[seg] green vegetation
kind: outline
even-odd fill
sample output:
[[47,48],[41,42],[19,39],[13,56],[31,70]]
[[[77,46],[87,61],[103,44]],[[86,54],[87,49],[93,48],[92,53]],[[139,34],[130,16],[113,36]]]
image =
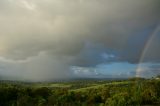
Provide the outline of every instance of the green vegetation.
[[1,81],[0,84],[0,106],[139,106],[148,105],[155,106],[153,105],[159,106],[160,102],[160,80],[154,79],[145,79],[135,78],[137,79],[131,78],[133,79],[118,81],[76,81],[64,82],[42,83],[25,83],[15,82]]

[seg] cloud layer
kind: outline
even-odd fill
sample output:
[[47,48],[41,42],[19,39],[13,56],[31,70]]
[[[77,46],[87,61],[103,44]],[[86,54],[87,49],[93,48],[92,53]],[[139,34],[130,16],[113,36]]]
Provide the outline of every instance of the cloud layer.
[[[158,26],[159,28],[160,16],[159,12],[160,10],[159,0],[133,0],[135,1],[121,0],[117,1],[113,0],[66,0],[34,0],[30,1],[26,0],[0,0],[0,56],[0,60],[4,65],[0,72],[1,75],[12,76],[19,76],[28,79],[44,80],[58,78],[66,78],[70,77],[70,73],[69,68],[72,66],[95,66],[102,63],[117,62],[121,62],[138,63],[144,48],[151,35]],[[159,50],[160,41],[159,32],[155,36],[154,41],[151,43],[149,52],[146,57],[145,61],[156,62],[160,60],[160,48]],[[40,77],[35,78],[36,75]]]

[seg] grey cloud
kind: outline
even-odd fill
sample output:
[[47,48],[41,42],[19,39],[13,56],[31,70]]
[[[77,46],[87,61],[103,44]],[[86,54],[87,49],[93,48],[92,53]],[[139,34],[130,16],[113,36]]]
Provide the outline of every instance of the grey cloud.
[[[129,36],[133,36],[132,33],[136,30],[140,30],[147,26],[151,25],[159,20],[158,8],[157,4],[157,0],[154,2],[149,0],[140,2],[136,1],[130,1],[122,0],[118,2],[112,1],[106,1],[102,0],[98,1],[75,1],[71,0],[67,1],[62,0],[58,1],[57,0],[51,1],[52,0],[44,1],[37,1],[27,2],[35,5],[35,11],[29,10],[27,11],[28,8],[19,0],[16,2],[10,1],[3,3],[9,12],[11,14],[5,15],[7,14],[1,14],[1,41],[7,44],[2,44],[7,46],[5,55],[8,54],[10,58],[14,57],[18,49],[24,57],[29,57],[27,56],[37,54],[41,51],[46,50],[57,50],[63,54],[66,52],[72,54],[72,50],[75,53],[79,52],[83,45],[84,40],[88,39],[94,42],[99,42],[110,48],[121,49],[125,48],[127,40]],[[10,53],[14,54],[10,56]],[[28,51],[27,55],[25,53]],[[14,53],[11,52],[15,51]],[[18,57],[21,58],[21,56]]]
[[69,58],[62,57],[64,58],[58,58],[54,56],[45,55],[47,54],[44,51],[37,56],[35,56],[25,61],[19,61],[7,60],[5,61],[1,59],[0,62],[1,63],[0,66],[3,68],[0,68],[0,72],[2,77],[3,75],[2,79],[14,80],[35,81],[46,81],[58,79],[64,79],[72,77],[70,72],[69,69],[70,68],[67,64],[71,61],[70,60]]
[[[131,55],[126,53],[130,50],[128,46],[128,40],[133,37],[136,33],[144,30],[148,27],[153,26],[159,23],[160,16],[159,11],[160,11],[159,0],[133,0],[135,1],[121,0],[117,1],[113,0],[71,0],[34,0],[30,1],[24,0],[1,0],[0,5],[0,56],[9,59],[16,61],[20,60],[24,60],[38,56],[41,52],[45,52],[48,57],[44,58],[44,60],[48,60],[48,64],[56,64],[55,68],[44,64],[49,72],[47,73],[57,73],[60,77],[60,75],[64,76],[64,74],[70,65],[81,65],[81,60],[85,61],[87,65],[92,64],[97,64],[104,61],[96,59],[99,57],[85,57],[91,55],[92,53],[85,49],[86,45],[86,42],[91,42],[96,45],[103,45],[92,51],[95,52],[95,56],[101,54],[101,52],[106,52],[106,49],[110,49],[119,53],[117,61],[135,61],[135,57],[139,55],[136,62],[139,60],[142,51],[139,50],[144,47],[136,49],[137,47],[133,45],[133,49],[138,52],[131,53]],[[160,57],[159,55],[160,51],[158,47],[160,39],[158,38],[153,44],[155,48],[151,54],[151,59],[158,57],[158,60]],[[41,63],[34,63],[32,60],[29,64],[34,64],[27,67],[36,67],[29,70],[36,70],[35,73],[42,73],[39,68],[36,68],[38,64],[43,64]],[[67,67],[62,69],[60,63]],[[50,58],[54,61],[49,62]],[[53,57],[59,58],[58,59],[52,58]],[[42,60],[37,60],[38,61],[44,61]],[[143,45],[144,41],[143,43],[139,45]],[[116,61],[115,59],[112,61]],[[60,72],[56,71],[59,70]]]

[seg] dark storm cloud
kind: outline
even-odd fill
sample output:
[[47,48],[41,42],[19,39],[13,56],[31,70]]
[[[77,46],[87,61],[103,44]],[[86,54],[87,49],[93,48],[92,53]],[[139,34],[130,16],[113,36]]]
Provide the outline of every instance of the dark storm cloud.
[[[125,61],[137,63],[139,60],[143,51],[145,45],[151,33],[159,26],[160,16],[159,12],[160,10],[160,0],[131,0],[117,0],[119,1],[111,0],[49,0],[34,0],[30,1],[26,0],[1,0],[0,5],[0,56],[4,58],[0,61],[5,61],[6,64],[10,64],[16,62],[16,65],[12,65],[15,67],[16,73],[21,72],[20,76],[25,74],[21,70],[25,70],[25,72],[30,72],[27,70],[34,70],[35,74],[39,73],[40,80],[44,73],[43,71],[39,71],[44,65],[39,65],[38,68],[30,69],[30,67],[37,67],[37,64],[40,64],[38,58],[42,58],[47,61],[46,63],[57,64],[55,65],[51,65],[45,64],[45,68],[45,72],[51,73],[50,75],[56,74],[52,77],[61,76],[65,76],[64,74],[71,65],[78,65],[89,66],[98,64],[103,62],[118,61]],[[156,35],[157,36],[153,42],[150,47],[152,49],[145,55],[149,55],[150,57],[145,59],[148,61],[160,59],[160,52],[159,48],[160,42],[160,38]],[[90,43],[95,47],[91,48],[89,46],[86,50],[87,42],[92,42]],[[102,55],[104,54],[110,55],[113,58],[109,58],[105,59]],[[43,51],[47,57],[40,55]],[[149,31],[143,34],[149,27]],[[23,61],[23,65],[17,61]],[[32,66],[27,64],[29,59],[29,64],[33,64]],[[25,78],[29,77],[28,73]],[[65,69],[60,67],[65,66]]]
[[101,43],[99,44],[94,44],[90,42],[86,42],[84,47],[81,51],[81,52],[76,55],[76,58],[74,58],[74,63],[72,63],[72,65],[85,66],[85,67],[90,66],[94,66],[100,63],[104,63],[115,62],[119,61],[120,54],[121,53],[112,49],[108,48],[102,44]]

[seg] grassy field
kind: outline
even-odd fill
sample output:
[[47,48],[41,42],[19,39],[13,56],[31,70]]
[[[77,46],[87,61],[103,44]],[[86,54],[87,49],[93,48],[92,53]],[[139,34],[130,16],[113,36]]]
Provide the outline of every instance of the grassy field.
[[44,87],[51,88],[70,88],[71,86],[71,84],[67,84],[59,83],[54,83],[48,84],[43,83],[39,84],[35,84],[31,86],[33,87],[38,88]]
[[105,88],[103,87],[114,85],[112,86],[117,85],[127,85],[133,82],[129,81],[123,81],[121,82],[107,82],[103,84],[97,84],[91,85],[87,87],[77,89],[71,90],[69,91],[82,92],[84,91],[85,93],[85,91],[90,89],[94,89]]

